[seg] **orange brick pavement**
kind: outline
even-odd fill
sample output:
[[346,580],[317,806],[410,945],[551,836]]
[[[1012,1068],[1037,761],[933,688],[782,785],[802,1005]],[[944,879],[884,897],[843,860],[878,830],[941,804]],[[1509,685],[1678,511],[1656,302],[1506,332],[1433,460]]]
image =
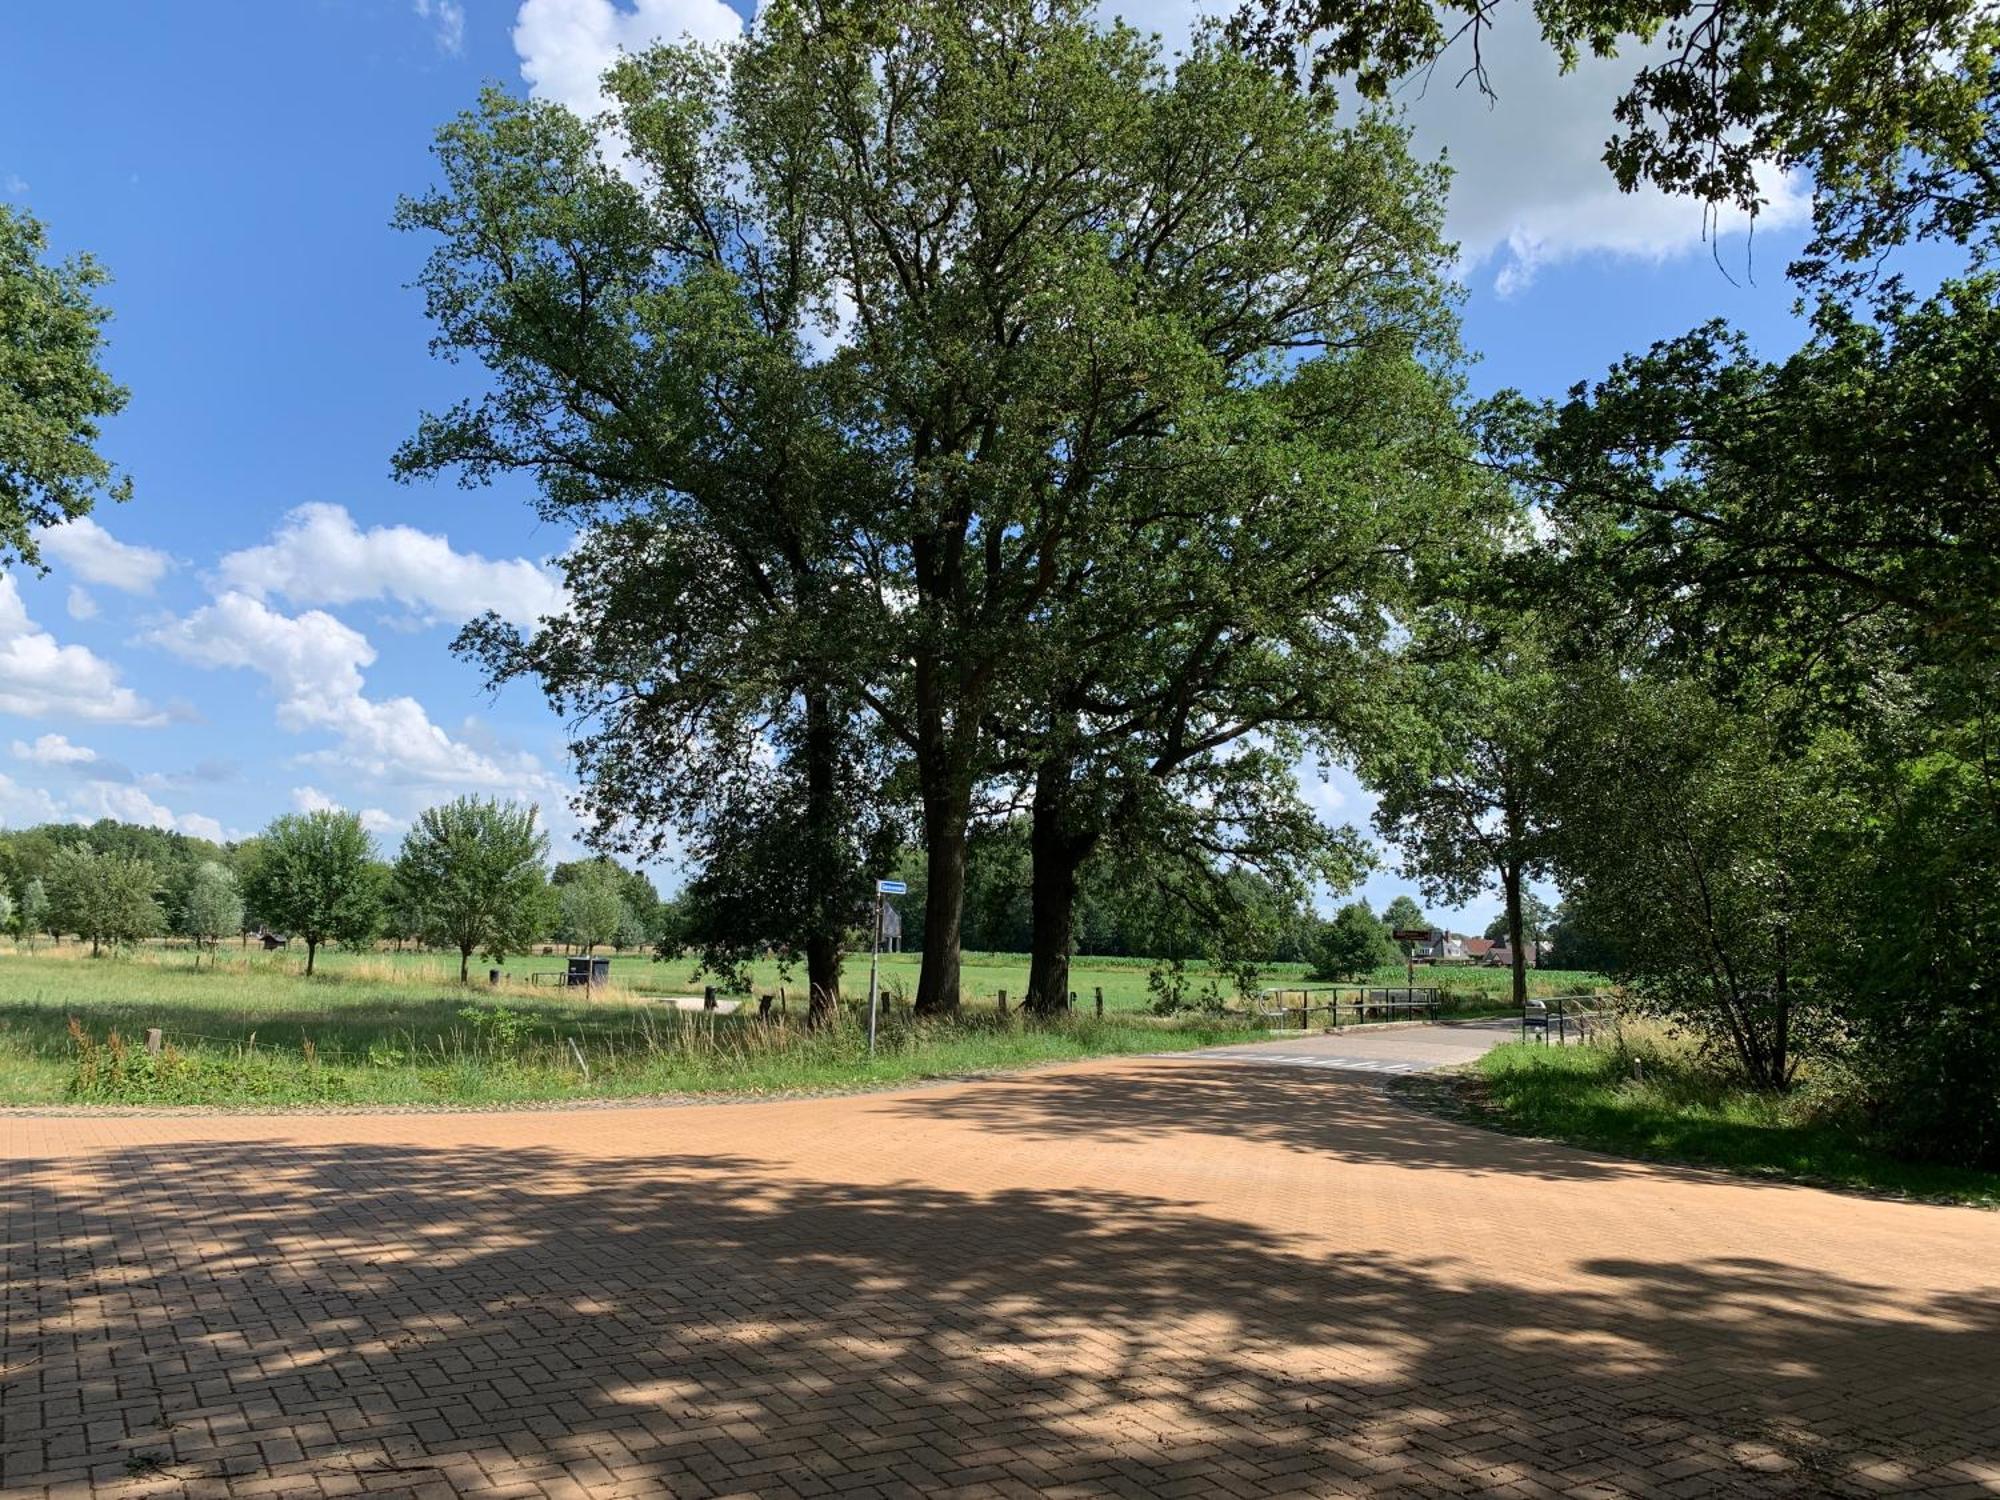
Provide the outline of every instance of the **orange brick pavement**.
[[1318,1495],[1680,1496],[1863,1493],[2000,1494],[2000,1216],[1759,1185],[1507,1140],[1406,1112],[1360,1078],[1196,1060],[1099,1063],[999,1081],[863,1098],[690,1108],[441,1116],[0,1120],[5,1350],[0,1351],[0,1494],[109,1496]]

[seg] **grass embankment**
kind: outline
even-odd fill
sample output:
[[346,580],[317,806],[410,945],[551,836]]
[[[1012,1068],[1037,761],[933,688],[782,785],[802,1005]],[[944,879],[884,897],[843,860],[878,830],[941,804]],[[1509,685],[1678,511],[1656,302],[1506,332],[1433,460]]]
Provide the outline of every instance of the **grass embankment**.
[[[849,1004],[839,1027],[809,1034],[795,1005],[789,1024],[679,1012],[618,985],[580,1002],[562,990],[458,985],[455,964],[350,956],[311,980],[261,955],[212,969],[184,954],[151,954],[127,960],[15,955],[0,959],[0,1103],[203,1104],[285,1106],[328,1104],[482,1104],[681,1093],[771,1093],[876,1087],[936,1075],[1022,1067],[1042,1062],[1207,1045],[1256,1035],[1241,1019],[1158,1020],[1128,1013],[1036,1024],[977,1010],[953,1023],[918,1024],[902,1009],[887,1017],[876,1057],[867,1058],[857,1007]],[[168,1051],[149,1057],[143,1037],[152,1026],[163,1030]]]
[[1867,1123],[1831,1079],[1806,1079],[1790,1094],[1777,1096],[1747,1088],[1679,1046],[1641,1035],[1582,1046],[1556,1047],[1524,1042],[1504,1045],[1487,1054],[1465,1082],[1463,1100],[1478,1120],[1513,1133],[1538,1136],[1633,1157],[1719,1167],[1739,1174],[2000,1208],[2000,1173],[1901,1160],[1870,1141]]

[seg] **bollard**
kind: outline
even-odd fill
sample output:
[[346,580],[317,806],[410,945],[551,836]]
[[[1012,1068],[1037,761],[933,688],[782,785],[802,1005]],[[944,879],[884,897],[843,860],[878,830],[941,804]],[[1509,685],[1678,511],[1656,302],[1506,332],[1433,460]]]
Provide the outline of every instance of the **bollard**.
[[711,985],[704,988],[704,1011],[715,1011],[717,1007],[716,989]]
[[1104,1013],[1104,1001],[1103,990],[1101,986],[1095,986],[1094,990],[1095,1002],[1095,1015],[1101,1019]]
[[1077,996],[1075,991],[1070,991],[1068,998],[1068,1008],[1071,1013],[1075,1012]]
[[1003,989],[997,991],[997,1011],[999,1016],[1004,1017],[1008,1014],[1007,992]]
[[145,1041],[146,1049],[149,1054],[158,1055],[163,1052],[163,1034],[161,1028],[147,1028],[145,1035]]
[[489,969],[489,986],[497,986],[501,978],[501,971],[497,968]]

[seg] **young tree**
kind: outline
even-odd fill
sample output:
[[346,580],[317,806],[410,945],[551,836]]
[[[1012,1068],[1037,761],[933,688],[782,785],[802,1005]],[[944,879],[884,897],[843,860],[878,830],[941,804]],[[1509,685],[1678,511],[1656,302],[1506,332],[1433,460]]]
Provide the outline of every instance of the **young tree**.
[[397,884],[416,898],[421,928],[428,940],[457,950],[461,958],[460,983],[468,981],[470,956],[478,951],[498,963],[511,951],[526,950],[546,922],[547,892],[544,864],[549,852],[549,838],[538,826],[538,808],[465,795],[422,812],[405,837],[394,869]]
[[101,421],[122,410],[129,396],[99,365],[109,313],[94,297],[109,277],[88,255],[48,264],[44,226],[25,213],[0,203],[0,390],[9,396],[0,407],[0,566],[11,556],[34,568],[41,559],[32,528],[57,524],[89,512],[99,492],[121,501],[130,497],[130,484],[97,451]]
[[1420,616],[1405,655],[1407,673],[1400,708],[1371,739],[1359,766],[1360,778],[1376,795],[1375,829],[1403,850],[1403,868],[1435,899],[1460,906],[1496,882],[1504,897],[1515,1003],[1524,1006],[1527,998],[1523,914],[1527,878],[1545,867],[1549,788],[1546,764],[1553,731],[1557,680],[1534,618],[1522,611],[1495,612],[1440,606]]
[[244,903],[236,879],[228,868],[215,861],[203,861],[195,870],[184,897],[182,912],[182,930],[196,943],[197,963],[201,946],[208,946],[213,964],[216,947],[222,937],[240,931],[244,916]]
[[319,946],[329,940],[355,944],[373,937],[380,919],[383,897],[374,841],[355,813],[327,809],[278,817],[261,834],[258,858],[246,895],[261,919],[306,942],[308,956],[305,974],[313,975]]
[[160,929],[161,915],[155,896],[158,875],[145,860],[117,854],[101,854],[84,844],[58,850],[49,861],[47,882],[49,921],[59,929],[72,931],[91,943],[92,957],[98,956],[104,944],[119,945],[153,934]]
[[587,954],[594,953],[596,946],[610,942],[616,932],[624,906],[621,873],[607,862],[591,862],[580,867],[572,879],[558,888],[566,937]]
[[12,896],[5,889],[0,889],[0,930],[17,933],[16,914],[16,906]]
[[1363,900],[1345,904],[1322,929],[1314,946],[1311,978],[1323,980],[1362,979],[1379,966],[1395,962],[1398,955],[1387,937],[1387,930]]
[[36,876],[28,880],[23,888],[18,920],[21,934],[31,946],[38,936],[47,931],[50,920],[50,905],[43,879]]

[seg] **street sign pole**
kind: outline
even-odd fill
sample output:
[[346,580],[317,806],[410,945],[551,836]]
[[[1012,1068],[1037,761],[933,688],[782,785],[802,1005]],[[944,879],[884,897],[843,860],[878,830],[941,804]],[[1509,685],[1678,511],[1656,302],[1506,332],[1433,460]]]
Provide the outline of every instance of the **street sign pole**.
[[879,999],[879,962],[883,923],[884,897],[888,895],[904,895],[907,891],[907,885],[904,881],[881,879],[876,882],[876,896],[870,978],[868,1020],[868,1052],[871,1058],[876,1050],[878,1008]]
[[872,1058],[876,1051],[879,984],[879,957],[882,926],[883,896],[878,884],[876,896],[871,957],[868,1018],[868,1054]]

